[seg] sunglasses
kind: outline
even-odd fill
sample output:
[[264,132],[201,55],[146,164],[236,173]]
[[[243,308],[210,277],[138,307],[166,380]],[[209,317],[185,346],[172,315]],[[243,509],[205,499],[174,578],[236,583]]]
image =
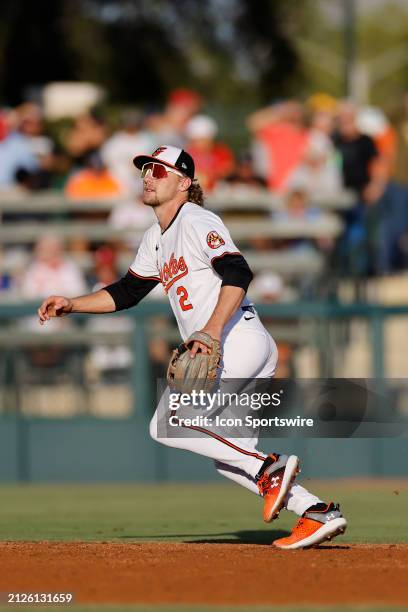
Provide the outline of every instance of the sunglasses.
[[145,178],[149,172],[153,178],[158,179],[168,178],[168,172],[173,173],[183,178],[185,176],[180,172],[174,169],[171,169],[164,165],[160,163],[154,162],[150,162],[143,165],[141,171],[141,178]]

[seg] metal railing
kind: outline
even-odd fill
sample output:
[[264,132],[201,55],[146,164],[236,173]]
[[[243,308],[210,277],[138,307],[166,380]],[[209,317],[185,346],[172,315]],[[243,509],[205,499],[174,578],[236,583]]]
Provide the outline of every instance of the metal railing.
[[[311,342],[315,342],[315,346],[319,353],[322,366],[320,375],[333,377],[333,347],[330,341],[330,325],[337,321],[358,318],[367,321],[369,330],[372,378],[384,379],[385,371],[385,357],[384,324],[389,317],[408,315],[408,305],[398,306],[387,306],[363,303],[343,304],[336,302],[298,302],[292,303],[258,304],[257,309],[260,317],[272,321],[278,330],[280,322],[312,321],[315,325]],[[108,320],[106,332],[102,334],[83,330],[75,331],[71,330],[44,335],[39,334],[37,338],[35,334],[14,330],[7,326],[7,322],[20,318],[34,315],[38,307],[37,303],[20,303],[0,305],[0,323],[4,323],[0,331],[0,354],[4,355],[6,350],[15,347],[49,346],[53,343],[63,346],[93,345],[99,343],[107,344],[125,339],[124,335],[109,331]],[[146,382],[149,378],[148,343],[148,332],[145,324],[148,319],[159,316],[171,316],[169,304],[161,301],[146,300],[126,314],[133,319],[133,330],[129,339],[134,358],[131,373],[131,382],[138,405],[147,406],[151,404],[150,390]],[[80,317],[87,317],[90,315],[73,315]]]
[[[325,256],[319,251],[312,249],[288,249],[264,252],[245,249],[241,251],[254,274],[263,271],[275,272],[285,279],[302,279],[306,274],[315,277],[323,271],[325,263]],[[13,274],[17,266],[20,271],[32,262],[32,253],[23,251],[18,253],[18,266],[14,257],[9,258],[5,257],[0,262],[0,271]],[[95,262],[92,253],[86,252],[73,252],[68,255],[83,272],[90,272],[94,268]],[[133,258],[131,254],[126,253],[118,255],[118,267],[121,273],[126,273]],[[0,293],[0,303],[5,300]]]
[[[46,231],[43,223],[29,221],[22,223],[18,222],[6,223],[0,226],[0,243],[5,245],[16,244],[32,244],[44,235],[45,231],[54,234],[63,239],[70,239],[80,236],[92,241],[133,240],[141,240],[146,227],[121,230],[113,228],[109,223],[90,221],[47,221]],[[248,219],[242,220],[232,219],[228,221],[228,227],[234,240],[248,240],[252,237],[283,239],[303,239],[336,238],[341,233],[343,225],[340,219],[332,213],[323,212],[316,220],[310,221],[290,219],[286,220],[258,219]]]
[[[47,191],[28,196],[20,193],[0,193],[0,220],[4,214],[7,221],[0,225],[0,242],[4,244],[30,244],[39,239],[44,232],[44,224],[35,220],[35,215],[46,216],[48,229],[66,240],[80,235],[94,241],[109,240],[140,239],[146,228],[142,227],[123,230],[119,230],[101,221],[83,219],[78,221],[78,215],[92,213],[108,213],[121,203],[121,198],[111,198],[95,200],[69,200],[62,193]],[[340,234],[343,224],[334,211],[350,208],[354,203],[354,196],[348,191],[323,196],[310,202],[311,206],[321,209],[321,214],[311,222],[304,219],[296,220],[269,219],[267,214],[284,208],[284,199],[280,196],[261,190],[242,188],[227,188],[216,191],[207,198],[206,203],[207,209],[222,213],[232,212],[246,215],[244,223],[241,219],[230,219],[228,223],[233,239],[244,240],[251,236],[274,238],[335,238]],[[24,219],[26,215],[34,217],[34,220]],[[246,218],[254,213],[259,218]],[[23,223],[18,219],[19,215],[23,215]]]
[[[73,200],[65,197],[63,193],[57,191],[47,190],[28,195],[20,191],[0,193],[0,213],[37,213],[60,214],[84,212],[101,212],[111,210],[120,202],[122,198],[88,199]],[[218,189],[206,197],[206,206],[211,210],[218,211],[239,210],[268,212],[281,209],[285,203],[283,197],[262,189],[241,187],[227,187]],[[320,208],[324,210],[343,210],[351,207],[355,201],[355,195],[351,192],[345,190],[337,193],[314,196],[311,201],[311,206]]]

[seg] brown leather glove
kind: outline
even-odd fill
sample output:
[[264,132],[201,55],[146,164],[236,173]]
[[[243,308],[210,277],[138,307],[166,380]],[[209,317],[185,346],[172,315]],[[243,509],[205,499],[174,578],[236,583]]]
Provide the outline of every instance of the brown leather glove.
[[[185,342],[181,344],[174,350],[168,366],[167,376],[168,384],[173,391],[180,393],[190,393],[194,390],[198,391],[202,390],[210,393],[216,381],[221,359],[221,351],[220,342],[214,339],[206,333],[198,331],[192,334]],[[189,349],[191,348],[195,341],[199,341],[209,349],[209,354],[203,353],[199,349],[194,358],[191,358]]]

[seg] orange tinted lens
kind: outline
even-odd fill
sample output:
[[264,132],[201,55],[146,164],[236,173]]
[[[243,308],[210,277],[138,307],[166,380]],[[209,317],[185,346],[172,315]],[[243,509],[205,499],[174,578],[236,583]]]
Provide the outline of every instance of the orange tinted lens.
[[153,166],[153,171],[152,173],[153,177],[159,179],[168,177],[167,172],[165,166],[160,164],[154,163]]
[[158,179],[165,178],[167,177],[167,173],[166,169],[162,164],[154,163],[147,163],[143,165],[141,177],[144,178],[150,169],[152,177]]

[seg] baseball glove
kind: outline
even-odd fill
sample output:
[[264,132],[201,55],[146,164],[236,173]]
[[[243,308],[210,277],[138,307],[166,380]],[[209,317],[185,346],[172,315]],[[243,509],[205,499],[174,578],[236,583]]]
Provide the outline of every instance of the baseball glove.
[[[212,389],[217,378],[218,368],[220,367],[221,353],[220,342],[214,339],[206,333],[198,331],[192,334],[185,342],[181,344],[174,350],[168,366],[167,379],[169,385],[171,389],[179,393],[190,393],[194,390],[198,391],[202,390],[208,393]],[[210,349],[209,354],[202,353],[199,348],[194,358],[191,358],[189,350],[195,341],[199,341]]]

